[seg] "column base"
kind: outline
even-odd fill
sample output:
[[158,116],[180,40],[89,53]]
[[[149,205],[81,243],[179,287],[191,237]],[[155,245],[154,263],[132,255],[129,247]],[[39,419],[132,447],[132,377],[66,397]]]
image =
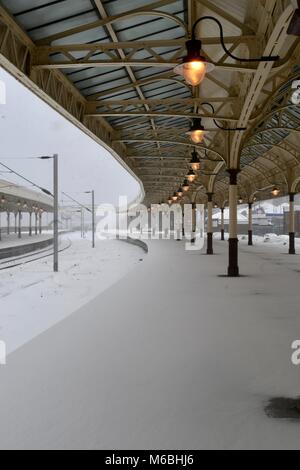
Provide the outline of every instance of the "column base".
[[238,255],[238,245],[239,241],[237,238],[231,239],[233,238],[229,239],[229,260],[228,273],[228,277],[239,277]]
[[250,230],[248,232],[248,246],[253,246],[253,232],[254,231]]
[[225,241],[225,231],[223,228],[221,231],[221,241]]
[[207,255],[213,255],[213,233],[207,233]]
[[295,233],[289,233],[289,254],[294,255],[296,254],[295,243]]

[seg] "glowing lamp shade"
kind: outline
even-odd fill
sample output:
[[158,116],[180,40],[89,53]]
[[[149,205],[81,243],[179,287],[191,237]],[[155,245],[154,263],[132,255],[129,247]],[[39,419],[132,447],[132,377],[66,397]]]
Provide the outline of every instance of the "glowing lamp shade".
[[192,159],[190,163],[190,166],[193,171],[199,171],[201,167],[201,163],[198,156],[196,152],[194,151],[192,154]]
[[189,186],[188,180],[186,179],[183,184],[183,190],[184,192],[188,192],[190,187]]
[[178,197],[182,197],[183,195],[183,189],[180,187],[177,194],[178,194]]
[[195,130],[190,133],[190,136],[193,143],[197,144],[202,143],[205,135],[204,131],[200,130]]
[[176,193],[174,193],[174,195],[172,197],[172,201],[175,202],[177,201],[178,197]]
[[205,77],[207,70],[207,66],[205,60],[194,60],[190,62],[184,62],[176,67],[174,71],[179,75],[183,76],[187,84],[191,85],[191,86],[195,87],[201,84]]
[[193,183],[195,180],[197,175],[196,174],[193,170],[190,170],[188,174],[187,175],[187,180],[191,183]]
[[184,77],[185,81],[190,85],[195,87],[201,84],[205,77],[206,73],[211,71],[214,69],[214,65],[207,62],[205,57],[201,56],[201,50],[202,44],[200,40],[193,39],[186,42],[187,56],[183,58],[182,63],[176,66],[174,70],[175,73]]
[[198,119],[193,119],[193,121],[189,132],[187,132],[187,135],[189,135],[193,143],[198,144],[202,143],[203,140],[205,136],[205,129],[202,124],[201,118],[196,118]]
[[168,204],[171,205],[173,201],[171,197],[168,199]]
[[280,189],[276,187],[272,190],[272,195],[276,197],[280,194]]

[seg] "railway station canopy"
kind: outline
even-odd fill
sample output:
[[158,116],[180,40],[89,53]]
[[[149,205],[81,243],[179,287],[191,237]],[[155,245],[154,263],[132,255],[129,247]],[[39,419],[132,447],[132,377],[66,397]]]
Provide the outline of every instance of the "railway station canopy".
[[299,166],[300,150],[299,138],[300,108],[297,99],[297,85],[300,75],[299,16],[296,0],[155,0],[63,0],[59,1],[31,0],[2,0],[0,10],[0,64],[33,91],[84,131],[108,149],[138,176],[144,186],[146,203],[166,202],[185,182],[192,156],[201,161],[195,178],[191,173],[186,201],[206,202],[207,193],[214,193],[214,202],[220,206],[227,205],[230,179],[228,169],[238,171],[238,194],[245,200],[266,198],[274,187],[281,196],[296,191],[300,176]]
[[[21,109],[17,98],[6,121],[21,146],[37,138],[44,148],[47,128],[29,121],[29,114],[37,116],[31,103],[37,96],[54,110],[49,148],[36,150],[21,148],[11,159],[25,152],[15,172],[3,162],[10,153],[10,132],[0,162],[7,179],[21,176],[30,190],[0,180],[2,251],[0,286],[1,309],[0,366],[0,449],[103,449],[106,465],[115,464],[124,449],[136,456],[136,466],[148,461],[142,449],[161,449],[148,452],[155,465],[198,465],[196,449],[299,449],[300,395],[299,285],[300,221],[300,83],[300,0],[0,0],[0,80],[9,73],[29,90],[29,104]],[[102,204],[96,214],[96,203],[113,203],[110,188],[120,197],[124,188],[136,189],[140,183],[140,195],[129,208],[121,196],[117,213],[112,204]],[[28,159],[54,154],[52,171],[32,165],[32,187]],[[79,139],[69,138],[57,121],[62,116],[79,129]],[[128,179],[118,178],[116,167],[106,165],[106,149],[111,163],[120,162]],[[23,119],[33,133],[21,139],[17,116]],[[43,238],[30,236],[43,234],[43,210],[54,214],[45,218]],[[59,132],[66,146],[56,150]],[[87,144],[76,143],[88,135]],[[7,246],[14,257],[7,260]],[[96,148],[92,157],[88,144]]]
[[49,212],[53,212],[53,198],[37,191],[26,188],[4,180],[0,180],[0,202],[1,212],[5,212],[16,213],[20,211],[28,213],[38,211]]

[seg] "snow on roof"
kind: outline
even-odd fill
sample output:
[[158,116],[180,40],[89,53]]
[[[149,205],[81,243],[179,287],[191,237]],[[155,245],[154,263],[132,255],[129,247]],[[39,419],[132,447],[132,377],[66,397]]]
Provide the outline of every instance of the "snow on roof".
[[15,184],[4,180],[0,180],[0,195],[8,197],[8,203],[13,204],[18,200],[29,203],[35,203],[39,205],[42,209],[49,210],[53,210],[53,200],[51,197],[44,194]]

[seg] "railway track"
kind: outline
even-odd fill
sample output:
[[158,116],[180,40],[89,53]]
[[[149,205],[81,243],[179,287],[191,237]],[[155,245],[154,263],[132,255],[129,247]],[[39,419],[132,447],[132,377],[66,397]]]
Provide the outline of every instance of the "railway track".
[[[48,247],[50,248],[40,250],[30,254],[23,255],[5,260],[0,261],[0,271],[9,269],[23,265],[27,264],[49,257],[53,255],[53,247]],[[60,253],[65,251],[69,249],[72,245],[71,239],[68,239],[63,242],[61,242],[59,250]]]

